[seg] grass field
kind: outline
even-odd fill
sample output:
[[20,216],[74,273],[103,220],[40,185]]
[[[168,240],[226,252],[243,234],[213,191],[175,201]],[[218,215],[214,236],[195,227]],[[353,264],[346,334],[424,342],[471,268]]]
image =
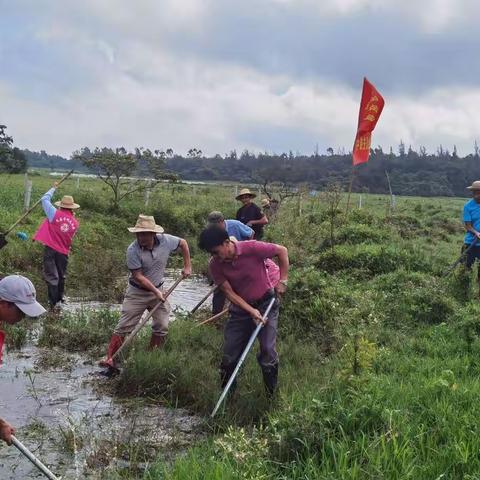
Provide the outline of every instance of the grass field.
[[[352,195],[349,214],[345,214],[346,196],[332,190],[313,196],[294,197],[283,204],[275,221],[266,228],[266,240],[286,245],[293,265],[280,319],[280,392],[274,403],[267,402],[253,353],[240,376],[239,391],[216,421],[210,422],[211,436],[171,464],[160,454],[157,463],[147,469],[144,479],[429,479],[480,479],[479,432],[480,309],[477,284],[473,276],[460,268],[446,278],[441,274],[459,256],[463,234],[461,211],[465,198],[396,198],[395,209],[390,208],[388,197],[362,194],[362,209],[357,195]],[[79,191],[73,178],[60,191],[73,194],[82,207],[79,215],[81,227],[72,256],[67,291],[108,298],[118,277],[125,275],[124,250],[132,238],[126,230],[140,212],[154,215],[167,231],[189,239],[197,273],[205,270],[207,259],[196,247],[196,238],[210,210],[220,209],[231,219],[237,206],[232,198],[233,187],[164,185],[150,196],[150,205],[145,207],[143,194],[127,200],[118,212],[109,208],[108,193],[98,181],[81,179]],[[132,349],[115,388],[120,395],[141,396],[208,415],[220,393],[217,368],[220,356],[221,332],[212,327],[196,328],[189,318],[179,318],[172,325],[165,351],[145,354],[143,347]],[[0,266],[1,273],[26,272],[41,287],[41,247],[12,237],[11,243],[1,251]],[[23,178],[2,176],[0,223],[4,229],[21,213]],[[69,318],[64,321],[77,335],[90,324],[85,318]],[[40,208],[20,229],[32,234],[42,218]],[[34,199],[47,189],[51,179],[34,177]],[[104,334],[92,332],[87,338],[95,345],[106,341]],[[51,331],[50,341],[68,350],[70,345]],[[111,319],[99,318],[100,325],[108,326]],[[130,478],[120,471],[110,478]]]

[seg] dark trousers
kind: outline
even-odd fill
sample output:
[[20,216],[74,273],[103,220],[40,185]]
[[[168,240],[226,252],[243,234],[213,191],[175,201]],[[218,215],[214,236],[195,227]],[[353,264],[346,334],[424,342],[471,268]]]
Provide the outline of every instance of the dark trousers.
[[44,279],[47,284],[49,304],[53,307],[60,301],[62,300],[64,293],[65,279],[68,263],[68,256],[64,254],[60,253],[45,245],[43,261],[43,269]]
[[[225,386],[234,370],[243,351],[256,327],[256,323],[252,319],[249,314],[237,306],[232,304],[229,310],[230,316],[224,327],[224,339],[223,356],[221,366],[221,374],[222,386]],[[268,321],[265,326],[261,329],[257,337],[260,345],[260,350],[257,356],[257,360],[261,367],[267,392],[272,395],[276,387],[278,371],[278,354],[276,350],[276,339],[278,323],[279,307],[279,302],[276,300],[268,316]],[[255,307],[262,313],[264,313],[272,297],[262,300],[261,304]],[[236,385],[232,384],[232,392]]]
[[[467,269],[471,269],[476,259],[480,260],[480,245],[478,246],[476,245],[470,249],[467,253],[465,260],[465,265]],[[462,248],[462,253],[467,249],[468,249],[470,245],[466,244],[464,244]]]
[[219,288],[218,288],[214,291],[212,299],[212,315],[215,315],[221,312],[224,308],[226,300],[226,297],[223,291]]

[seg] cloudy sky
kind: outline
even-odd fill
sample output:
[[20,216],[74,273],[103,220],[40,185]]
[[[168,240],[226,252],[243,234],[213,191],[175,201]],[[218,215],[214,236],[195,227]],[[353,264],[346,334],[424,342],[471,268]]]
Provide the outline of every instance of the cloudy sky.
[[385,97],[386,105],[375,132],[373,143],[396,149],[400,139],[416,148],[423,145],[433,152],[440,143],[451,150],[455,143],[460,154],[471,153],[475,139],[480,142],[480,36],[478,32],[480,2],[476,0],[77,0],[0,0],[0,124],[6,124],[18,147],[66,155],[83,146],[172,148],[180,154],[195,146],[207,154],[224,154],[232,150],[313,152],[317,143],[321,153],[329,147],[351,149],[354,140],[363,76],[367,77]]

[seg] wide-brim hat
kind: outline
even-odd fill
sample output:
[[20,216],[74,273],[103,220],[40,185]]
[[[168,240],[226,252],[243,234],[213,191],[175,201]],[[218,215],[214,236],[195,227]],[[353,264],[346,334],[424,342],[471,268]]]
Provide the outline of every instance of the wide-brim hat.
[[76,209],[80,208],[80,204],[74,203],[73,197],[69,195],[64,195],[60,201],[55,202],[55,206],[60,207],[58,208],[72,209]]
[[474,181],[471,186],[465,187],[469,190],[480,190],[480,180],[476,180],[478,181]]
[[261,200],[261,205],[264,206],[264,207],[269,205],[270,204],[270,200],[266,198],[265,198]]
[[255,198],[256,196],[256,194],[252,192],[247,188],[243,188],[245,189],[241,189],[239,193],[235,198],[236,200],[240,200],[240,197],[245,195],[249,195],[251,198]]
[[148,232],[157,233],[163,233],[164,229],[159,225],[157,225],[153,216],[149,216],[140,214],[134,227],[128,227],[128,231],[132,233]]

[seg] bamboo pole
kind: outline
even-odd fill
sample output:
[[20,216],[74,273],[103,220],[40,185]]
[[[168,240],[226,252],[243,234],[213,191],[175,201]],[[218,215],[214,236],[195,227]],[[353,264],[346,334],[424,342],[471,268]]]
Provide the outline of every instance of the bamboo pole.
[[[152,309],[146,317],[138,323],[134,330],[127,336],[123,343],[117,351],[112,355],[111,360],[115,359],[133,340],[139,331],[146,323],[150,319],[153,314],[158,308],[158,307],[164,303],[163,301],[159,301]],[[180,276],[164,295],[165,301],[168,297],[183,279],[183,276]]]
[[197,327],[203,325],[211,323],[217,320],[221,317],[226,313],[228,312],[228,306],[227,308],[207,319],[197,324]]

